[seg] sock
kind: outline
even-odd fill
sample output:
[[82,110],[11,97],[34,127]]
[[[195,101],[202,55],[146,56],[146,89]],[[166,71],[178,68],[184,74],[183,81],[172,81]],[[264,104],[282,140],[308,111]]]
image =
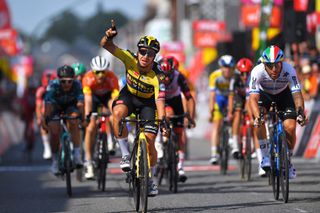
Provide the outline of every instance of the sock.
[[256,149],[257,159],[259,163],[262,161],[262,153],[260,148],[258,148]]
[[155,176],[156,172],[156,167],[154,166],[150,168],[151,170],[151,175],[153,183],[157,183],[157,177]]
[[238,144],[238,135],[234,135],[232,136],[233,140],[232,143],[234,144],[232,144],[234,149],[239,149]]
[[211,149],[211,156],[213,156],[217,155],[217,147],[216,146],[212,146]]
[[128,145],[128,139],[127,137],[125,138],[119,138],[117,139],[119,144],[122,155],[122,157],[127,156],[125,155],[130,155]]
[[178,170],[181,169],[183,169],[184,165],[185,156],[184,152],[180,151],[179,150],[178,156],[179,155]]
[[262,155],[262,157],[266,157],[265,156],[269,157],[269,144],[268,146],[269,142],[268,141],[263,139],[264,140],[259,140],[260,147]]

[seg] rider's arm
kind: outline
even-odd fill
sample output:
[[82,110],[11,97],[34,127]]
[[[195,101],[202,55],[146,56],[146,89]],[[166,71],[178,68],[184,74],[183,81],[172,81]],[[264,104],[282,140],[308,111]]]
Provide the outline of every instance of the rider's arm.
[[289,82],[289,86],[292,93],[295,105],[297,111],[300,109],[304,110],[304,100],[301,91],[301,87],[297,77],[295,69],[289,64],[285,63],[287,64],[284,64],[289,73],[287,76]]
[[211,117],[214,111],[215,101],[216,93],[215,89],[216,91],[215,78],[216,80],[215,74],[214,72],[210,74],[209,79],[209,90],[210,88],[209,103],[210,117]]
[[235,78],[233,77],[230,81],[229,91],[228,100],[228,116],[232,115],[233,107],[234,103],[235,87]]
[[260,79],[259,74],[260,70],[254,68],[251,73],[250,77],[249,88],[249,106],[251,109],[252,114],[254,117],[255,118],[260,118],[260,112],[258,102],[260,98],[260,88],[259,90]]
[[296,109],[297,112],[298,110],[301,109],[304,111],[304,100],[301,92],[294,92],[296,93],[292,93],[292,94],[294,101]]
[[113,42],[113,36],[114,38],[117,34],[117,30],[116,30],[114,21],[112,19],[112,26],[105,31],[105,35],[101,38],[100,45],[102,47],[108,51],[113,55],[117,47]]
[[84,112],[84,95],[82,87],[80,81],[76,81],[73,83],[77,84],[75,85],[77,100],[77,107],[79,111],[79,112],[82,117],[81,119],[84,120],[85,117]]
[[184,76],[180,73],[179,74],[178,79],[178,83],[187,101],[186,102],[186,109],[192,119],[194,120],[195,114],[195,101],[191,94],[189,86],[187,81]]
[[249,97],[249,107],[251,108],[251,112],[252,112],[254,118],[259,118],[260,116],[260,112],[258,102],[260,98],[260,94],[258,93],[251,93]]

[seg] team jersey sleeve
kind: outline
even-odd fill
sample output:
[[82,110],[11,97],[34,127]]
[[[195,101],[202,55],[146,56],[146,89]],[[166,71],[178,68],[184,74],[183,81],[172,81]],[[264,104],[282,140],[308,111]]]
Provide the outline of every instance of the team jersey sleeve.
[[57,102],[56,101],[54,97],[55,91],[57,86],[55,82],[56,81],[50,81],[49,84],[46,89],[45,96],[44,101],[45,99],[45,103],[53,104]]
[[114,54],[114,56],[121,60],[127,68],[134,60],[135,62],[135,58],[133,54],[133,53],[129,52],[131,51],[120,49],[122,48],[116,47]]
[[80,81],[76,81],[73,83],[77,84],[75,85],[76,93],[76,97],[78,98],[76,98],[78,102],[83,102],[84,100],[84,95],[82,87]]
[[259,75],[259,71],[256,66],[252,71],[250,76],[249,87],[249,94],[254,94],[252,93],[258,94],[260,93],[259,84],[260,79]]
[[83,94],[86,95],[90,95],[92,94],[92,90],[91,89],[88,80],[89,82],[88,77],[85,76],[82,80],[83,89],[81,90],[83,90]]
[[46,88],[42,86],[38,88],[37,87],[36,94],[36,105],[41,105],[43,102]]
[[179,72],[178,79],[178,85],[180,86],[181,90],[186,98],[186,99],[190,99],[192,96],[191,97],[190,89],[187,82],[185,77],[180,73]]
[[216,89],[216,78],[217,74],[216,76],[216,71],[215,71],[211,73],[209,77],[209,90],[211,91],[215,91]]
[[112,99],[116,98],[119,94],[119,83],[118,79],[114,73],[112,71],[111,78],[112,84],[113,86],[111,96]]
[[301,87],[297,77],[295,69],[289,64],[287,64],[289,75],[287,75],[288,80],[289,84],[289,87],[292,93],[300,92],[301,91]]

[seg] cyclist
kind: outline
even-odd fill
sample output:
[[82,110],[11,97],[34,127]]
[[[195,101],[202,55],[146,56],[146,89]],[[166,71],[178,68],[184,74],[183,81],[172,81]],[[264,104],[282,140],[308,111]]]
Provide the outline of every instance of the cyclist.
[[[74,79],[75,75],[74,69],[67,65],[63,65],[57,69],[57,74],[58,78],[50,82],[47,88],[45,99],[45,108],[44,115],[42,118],[42,124],[44,128],[49,131],[50,135],[50,139],[52,154],[52,163],[51,170],[55,175],[59,175],[58,161],[59,141],[60,137],[61,129],[59,122],[50,121],[50,119],[61,114],[65,114],[71,116],[80,116],[83,121],[83,102],[84,98],[82,90],[81,83]],[[78,121],[74,120],[68,120],[67,125],[71,135],[71,139],[73,143],[74,147],[74,161],[78,169],[83,163],[81,158],[80,147],[80,130],[78,125]]]
[[[220,68],[211,73],[209,77],[209,90],[210,88],[209,106],[210,122],[213,122],[212,128],[211,145],[211,156],[210,160],[211,164],[217,164],[218,160],[218,152],[217,148],[219,145],[220,132],[222,124],[223,118],[223,111],[228,110],[228,101],[230,82],[234,75],[235,65],[235,59],[230,55],[224,55],[219,58],[218,62],[220,67]],[[237,141],[232,141],[232,154],[233,154],[239,151]]]
[[[195,124],[194,120],[195,108],[195,102],[190,92],[190,89],[185,78],[177,69],[174,57],[169,56],[163,58],[160,62],[161,69],[165,73],[165,77],[164,82],[166,86],[165,94],[166,114],[167,116],[174,115],[183,115],[184,111],[181,94],[182,92],[186,99],[186,110],[192,120],[192,124],[194,128]],[[184,183],[187,179],[184,170],[184,165],[186,146],[184,123],[184,118],[174,119],[174,131],[178,136],[179,139],[178,144],[179,149],[178,152],[179,159],[178,166],[179,180]],[[161,143],[160,148],[161,148]]]
[[[118,97],[113,103],[113,124],[115,136],[117,137],[122,154],[122,160],[119,164],[123,171],[130,171],[130,155],[128,147],[128,132],[125,126],[121,136],[118,135],[119,131],[119,123],[121,119],[126,117],[132,113],[136,113],[138,110],[142,119],[151,120],[156,118],[165,119],[165,87],[158,78],[160,72],[157,65],[154,61],[156,55],[160,49],[160,44],[157,39],[151,36],[144,36],[140,38],[137,44],[138,50],[136,55],[129,51],[121,49],[113,43],[113,39],[117,34],[117,32],[114,21],[112,20],[112,27],[107,29],[101,40],[100,45],[124,63],[126,70],[126,86],[120,91],[120,95]],[[144,127],[144,131],[147,139],[152,177],[149,183],[149,195],[154,196],[158,194],[157,186],[154,182],[155,167],[157,162],[157,154],[154,143],[158,128],[158,124],[155,122],[147,122]],[[165,128],[162,128],[165,134],[166,134]]]
[[[103,105],[102,110],[104,112],[110,111],[108,110],[111,109],[111,105],[114,98],[118,95],[119,91],[118,79],[114,73],[109,69],[109,62],[105,58],[100,56],[95,56],[97,57],[92,58],[90,65],[92,70],[91,70],[85,74],[82,81],[85,104],[85,114],[87,118],[93,112],[97,112],[99,105]],[[96,117],[91,116],[90,122],[86,128],[85,141],[85,161],[86,170],[85,177],[88,179],[92,179],[94,175],[92,156],[96,133],[97,128],[96,121]],[[108,148],[111,153],[113,150],[113,141],[110,129],[109,122],[106,122],[106,126],[108,138]]]
[[84,64],[80,63],[74,63],[70,66],[75,70],[75,75],[77,80],[81,82],[82,82],[82,79],[85,74],[87,70]]
[[284,53],[280,48],[272,44],[271,46],[267,47],[262,54],[261,63],[253,68],[249,85],[250,91],[250,96],[249,100],[253,115],[255,124],[258,126],[257,131],[259,139],[260,147],[262,154],[262,160],[259,165],[265,170],[270,169],[270,159],[268,146],[269,146],[268,142],[266,139],[266,133],[265,126],[261,125],[262,121],[259,108],[258,101],[262,101],[262,107],[268,110],[272,101],[276,102],[278,109],[285,112],[283,119],[283,123],[288,141],[289,153],[289,178],[296,178],[296,172],[292,164],[291,159],[296,139],[295,131],[296,127],[296,120],[302,127],[306,122],[306,117],[304,113],[304,100],[301,93],[301,88],[294,68],[288,63],[283,61],[284,59]]
[[39,127],[44,149],[43,154],[43,158],[47,160],[51,158],[52,154],[50,145],[48,132],[42,127],[41,123],[41,119],[43,115],[44,111],[44,99],[46,91],[46,87],[47,87],[50,80],[54,80],[57,76],[55,71],[53,70],[48,69],[43,72],[41,80],[41,86],[38,87],[36,91],[36,113],[37,123]]

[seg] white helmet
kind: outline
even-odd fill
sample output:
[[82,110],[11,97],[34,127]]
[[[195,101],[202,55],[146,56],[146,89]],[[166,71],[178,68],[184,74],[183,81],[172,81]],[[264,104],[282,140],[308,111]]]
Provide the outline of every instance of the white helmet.
[[106,58],[99,56],[95,56],[97,57],[94,57],[91,61],[90,65],[93,70],[99,71],[108,69],[110,65],[110,61],[109,63]]

